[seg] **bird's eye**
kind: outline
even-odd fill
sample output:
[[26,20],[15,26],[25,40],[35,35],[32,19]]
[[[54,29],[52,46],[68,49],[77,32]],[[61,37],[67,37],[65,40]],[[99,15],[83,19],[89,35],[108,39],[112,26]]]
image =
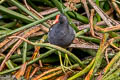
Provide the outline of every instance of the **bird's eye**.
[[50,32],[52,29],[53,28],[50,28]]

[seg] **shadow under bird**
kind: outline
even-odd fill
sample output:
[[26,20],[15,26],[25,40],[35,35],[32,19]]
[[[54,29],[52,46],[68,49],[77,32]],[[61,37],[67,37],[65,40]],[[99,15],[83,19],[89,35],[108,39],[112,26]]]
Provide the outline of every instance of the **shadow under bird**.
[[49,43],[63,47],[67,47],[71,44],[75,37],[75,33],[74,29],[70,26],[67,18],[64,14],[61,14],[56,16],[56,20],[54,22],[55,24],[51,26],[51,28],[49,30],[48,35],[48,39]]

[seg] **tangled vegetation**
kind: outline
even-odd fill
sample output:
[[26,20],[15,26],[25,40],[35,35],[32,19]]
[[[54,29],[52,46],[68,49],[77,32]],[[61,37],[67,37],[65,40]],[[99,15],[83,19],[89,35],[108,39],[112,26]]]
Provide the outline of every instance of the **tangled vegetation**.
[[[119,80],[120,78],[119,73],[120,75],[120,51],[119,53],[120,47],[119,43],[120,37],[120,31],[119,33],[120,27],[120,4],[119,0],[0,0],[0,65],[0,79],[4,79],[4,75],[9,75],[14,78],[24,80],[22,79],[30,80],[28,79],[35,80],[77,80],[75,79],[82,80]],[[72,44],[66,49],[59,46],[48,43],[47,36],[49,29],[53,24],[56,15],[61,14],[59,13],[63,13],[68,19],[69,23],[76,33],[75,38]]]

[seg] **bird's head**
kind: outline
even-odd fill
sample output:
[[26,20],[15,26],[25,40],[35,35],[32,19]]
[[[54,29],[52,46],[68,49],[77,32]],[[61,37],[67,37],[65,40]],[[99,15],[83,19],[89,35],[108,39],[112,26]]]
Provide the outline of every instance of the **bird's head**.
[[53,24],[60,23],[66,23],[67,22],[68,23],[67,17],[63,14],[58,14],[56,17],[55,22],[54,20]]

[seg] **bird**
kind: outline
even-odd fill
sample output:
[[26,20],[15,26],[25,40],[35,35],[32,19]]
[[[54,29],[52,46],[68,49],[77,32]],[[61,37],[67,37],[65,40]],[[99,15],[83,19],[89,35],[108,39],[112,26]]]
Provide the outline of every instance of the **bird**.
[[54,23],[49,30],[48,35],[48,41],[51,45],[52,44],[65,48],[69,46],[71,44],[75,37],[75,32],[73,28],[69,25],[69,22],[67,18],[64,14],[58,14],[56,17],[55,21],[54,22]]

